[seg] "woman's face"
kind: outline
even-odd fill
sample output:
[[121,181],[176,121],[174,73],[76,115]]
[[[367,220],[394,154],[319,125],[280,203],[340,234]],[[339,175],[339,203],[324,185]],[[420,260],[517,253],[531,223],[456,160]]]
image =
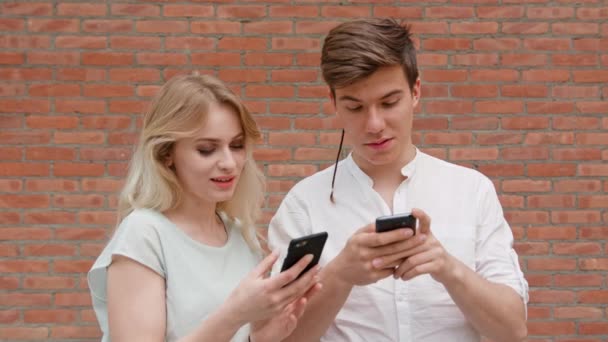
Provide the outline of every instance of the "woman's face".
[[170,161],[181,184],[186,193],[185,200],[200,203],[216,204],[231,199],[246,159],[245,138],[238,114],[232,107],[223,104],[213,103],[209,107],[206,123],[197,131],[193,137],[178,140],[174,145]]

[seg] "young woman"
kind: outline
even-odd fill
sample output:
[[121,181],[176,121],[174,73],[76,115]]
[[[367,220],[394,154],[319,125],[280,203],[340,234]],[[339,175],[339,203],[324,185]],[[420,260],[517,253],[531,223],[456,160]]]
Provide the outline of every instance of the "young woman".
[[144,118],[141,134],[119,202],[120,222],[112,238],[94,264],[88,276],[95,312],[104,335],[102,341],[278,341],[292,332],[305,308],[307,299],[320,289],[317,266],[295,280],[311,259],[311,255],[305,257],[289,270],[272,277],[266,277],[278,257],[274,252],[262,260],[262,251],[256,237],[254,224],[263,198],[263,178],[252,157],[252,146],[260,133],[251,115],[233,93],[220,81],[210,76],[176,76],[162,87]]

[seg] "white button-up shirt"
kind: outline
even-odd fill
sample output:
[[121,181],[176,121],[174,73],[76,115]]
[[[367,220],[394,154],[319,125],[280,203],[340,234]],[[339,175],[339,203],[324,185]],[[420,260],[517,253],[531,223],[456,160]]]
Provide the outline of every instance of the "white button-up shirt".
[[[339,163],[334,192],[335,205],[329,200],[333,167],[323,170],[299,182],[286,196],[269,226],[269,243],[271,248],[277,248],[284,253],[291,239],[318,232],[327,231],[329,236],[319,264],[324,265],[336,257],[352,234],[360,228],[372,222],[379,216],[407,212],[414,208],[422,208],[431,218],[431,231],[448,252],[487,280],[509,286],[517,292],[526,304],[528,299],[528,286],[520,269],[517,256],[512,247],[513,235],[506,221],[492,182],[479,172],[440,160],[417,150],[416,157],[401,170],[406,178],[396,190],[393,199],[393,213],[373,187],[373,181],[356,164],[350,155]],[[398,280],[389,277],[367,286],[355,286],[341,310],[323,337],[321,341],[414,341],[418,342],[479,341],[480,337],[453,301],[441,283],[435,281],[428,275],[422,275],[408,281]],[[275,273],[282,263],[277,262]]]

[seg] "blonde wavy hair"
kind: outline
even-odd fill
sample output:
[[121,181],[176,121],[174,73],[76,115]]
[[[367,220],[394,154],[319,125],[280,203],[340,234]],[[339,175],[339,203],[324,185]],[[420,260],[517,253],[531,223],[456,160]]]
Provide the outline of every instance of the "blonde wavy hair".
[[256,251],[260,250],[255,227],[255,222],[259,216],[264,195],[264,178],[253,159],[252,148],[255,141],[262,136],[251,114],[232,91],[222,81],[208,75],[175,76],[165,84],[154,98],[148,110],[145,114],[139,140],[131,160],[125,183],[119,198],[118,209],[119,222],[135,209],[144,208],[162,212],[175,208],[181,204],[184,191],[174,172],[166,163],[176,141],[180,139],[191,137],[205,124],[209,105],[213,103],[229,106],[238,115],[245,137],[246,160],[233,196],[229,201],[217,203],[217,210],[225,212],[241,229],[241,233],[250,247]]

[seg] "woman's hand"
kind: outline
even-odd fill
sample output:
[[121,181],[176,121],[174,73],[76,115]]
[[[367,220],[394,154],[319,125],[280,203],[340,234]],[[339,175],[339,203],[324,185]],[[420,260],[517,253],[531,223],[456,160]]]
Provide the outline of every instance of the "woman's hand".
[[291,334],[296,327],[298,320],[304,312],[309,299],[321,290],[322,285],[317,283],[303,296],[290,304],[278,315],[266,320],[258,321],[252,323],[251,326],[250,338],[251,342],[273,342],[282,340]]
[[277,253],[273,252],[258,264],[256,268],[245,277],[231,294],[223,305],[223,309],[229,316],[238,321],[241,325],[270,319],[278,315],[286,315],[287,321],[291,321],[291,314],[298,318],[306,302],[299,304],[298,301],[318,283],[319,279],[317,275],[319,271],[318,265],[313,268],[296,280],[298,276],[312,260],[312,255],[305,256],[289,269],[268,279],[267,276],[278,257]]

